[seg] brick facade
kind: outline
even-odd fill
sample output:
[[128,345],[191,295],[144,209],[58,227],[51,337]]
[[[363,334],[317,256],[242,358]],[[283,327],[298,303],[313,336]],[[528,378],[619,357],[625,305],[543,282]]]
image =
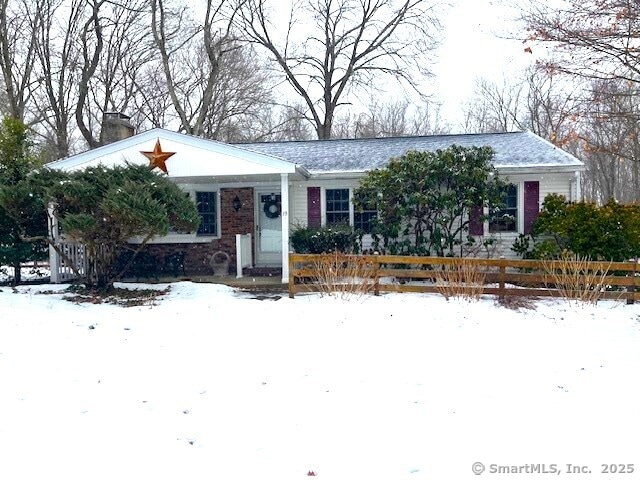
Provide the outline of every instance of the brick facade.
[[[253,188],[221,188],[220,193],[221,229],[221,237],[208,243],[152,244],[147,247],[148,251],[157,258],[159,263],[163,266],[165,256],[181,251],[186,252],[185,263],[186,274],[212,274],[212,270],[209,264],[212,255],[220,249],[230,255],[230,263],[229,267],[230,273],[235,273],[236,257],[236,249],[235,238],[236,234],[244,234],[251,233],[255,238],[254,217],[254,199]],[[237,213],[233,207],[233,202],[237,194],[242,206]],[[252,244],[253,254],[255,259],[255,245]]]

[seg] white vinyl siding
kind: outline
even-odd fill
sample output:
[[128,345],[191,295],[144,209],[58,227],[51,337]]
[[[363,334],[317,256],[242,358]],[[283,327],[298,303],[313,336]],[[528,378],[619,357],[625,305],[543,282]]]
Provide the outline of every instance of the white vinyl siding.
[[488,223],[485,221],[485,236],[495,238],[495,245],[492,247],[491,256],[495,258],[502,257],[515,259],[520,258],[516,253],[511,250],[514,240],[524,231],[524,219],[523,215],[524,211],[524,181],[539,181],[539,208],[541,211],[544,199],[548,194],[553,193],[562,195],[571,200],[572,186],[575,177],[573,173],[550,173],[546,174],[530,174],[506,175],[505,180],[518,186],[518,227],[516,232],[503,232],[489,233],[488,228]]
[[[322,218],[322,224],[324,225],[326,221],[326,213],[325,190],[330,189],[349,188],[351,191],[359,185],[358,179],[332,180],[319,180],[301,181],[293,182],[290,196],[291,200],[290,223],[293,228],[307,226],[308,218],[307,191],[307,187],[321,187]],[[354,224],[352,215],[350,218],[350,224]]]
[[[492,254],[496,257],[503,256],[507,258],[519,258],[511,249],[512,244],[524,227],[523,213],[524,209],[524,199],[522,194],[525,181],[539,181],[539,205],[541,209],[545,197],[550,193],[556,193],[571,199],[572,190],[575,179],[574,173],[547,173],[543,174],[515,174],[503,175],[508,182],[518,185],[518,232],[506,232],[491,234],[497,241]],[[307,187],[321,187],[321,200],[323,204],[322,218],[324,224],[326,216],[324,204],[325,200],[324,190],[328,188],[356,188],[359,184],[359,180],[354,178],[344,179],[316,179],[306,181],[299,181],[293,182],[291,200],[291,222],[292,228],[307,225]],[[363,248],[367,249],[371,248],[371,235],[365,235],[363,239]],[[478,256],[487,256],[482,252],[478,252]],[[353,216],[349,221],[352,226],[354,221]],[[488,225],[485,225],[485,231],[488,235]]]

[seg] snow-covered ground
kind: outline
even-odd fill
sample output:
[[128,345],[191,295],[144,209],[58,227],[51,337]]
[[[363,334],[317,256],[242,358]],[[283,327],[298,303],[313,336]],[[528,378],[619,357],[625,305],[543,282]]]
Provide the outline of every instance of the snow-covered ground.
[[[130,480],[154,479],[303,479],[312,472],[322,479],[474,479],[473,462],[484,463],[482,478],[539,478],[548,476],[491,473],[499,467],[560,471],[566,477],[567,464],[593,472],[569,475],[573,478],[640,478],[640,307],[613,301],[587,306],[548,300],[535,302],[535,309],[515,311],[496,305],[491,297],[475,303],[422,294],[393,294],[349,300],[307,295],[276,299],[269,295],[257,299],[224,286],[184,282],[171,285],[170,293],[153,306],[124,308],[112,305],[75,304],[62,300],[60,294],[38,294],[61,286],[0,287],[0,479]],[[604,475],[602,465],[635,465],[633,474]]]
[[[48,267],[36,267],[27,265],[22,267],[21,272],[21,277],[23,282],[30,281],[39,281],[47,278],[51,275]],[[14,277],[14,271],[13,267],[5,266],[0,266],[0,284],[12,281]]]

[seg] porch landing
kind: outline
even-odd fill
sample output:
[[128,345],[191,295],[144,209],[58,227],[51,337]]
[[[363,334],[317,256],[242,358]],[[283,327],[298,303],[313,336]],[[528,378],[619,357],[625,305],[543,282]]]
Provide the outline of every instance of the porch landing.
[[282,283],[282,273],[271,276],[245,276],[237,279],[235,275],[225,276],[192,276],[189,278],[184,279],[201,283],[210,283],[221,284],[245,290],[263,290],[286,291],[287,285]]

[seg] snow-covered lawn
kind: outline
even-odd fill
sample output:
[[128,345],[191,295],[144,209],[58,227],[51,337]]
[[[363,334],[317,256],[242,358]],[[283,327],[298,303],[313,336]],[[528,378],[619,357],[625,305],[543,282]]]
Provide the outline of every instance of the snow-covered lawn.
[[433,295],[396,294],[345,300],[302,294],[293,299],[256,298],[223,286],[184,282],[171,285],[170,293],[152,306],[124,308],[112,305],[75,304],[62,300],[60,294],[38,294],[61,286],[0,287],[0,479],[130,480],[163,479],[215,480],[252,479],[303,479],[311,472],[323,479],[473,479],[472,463],[483,462],[486,469],[481,478],[541,478],[537,475],[491,474],[491,468],[541,464],[537,468],[566,470],[568,463],[593,471],[573,478],[607,478],[601,464],[634,464],[635,472],[610,478],[640,477],[640,306],[611,302],[586,307],[548,300],[535,302],[535,310],[515,311],[496,305],[491,297],[474,304]]
[[[23,281],[31,281],[33,280],[38,281],[46,278],[48,279],[50,275],[49,269],[44,267],[37,267],[26,265],[21,270],[21,276]],[[14,271],[13,267],[5,266],[0,265],[0,284],[11,282],[14,276]]]

